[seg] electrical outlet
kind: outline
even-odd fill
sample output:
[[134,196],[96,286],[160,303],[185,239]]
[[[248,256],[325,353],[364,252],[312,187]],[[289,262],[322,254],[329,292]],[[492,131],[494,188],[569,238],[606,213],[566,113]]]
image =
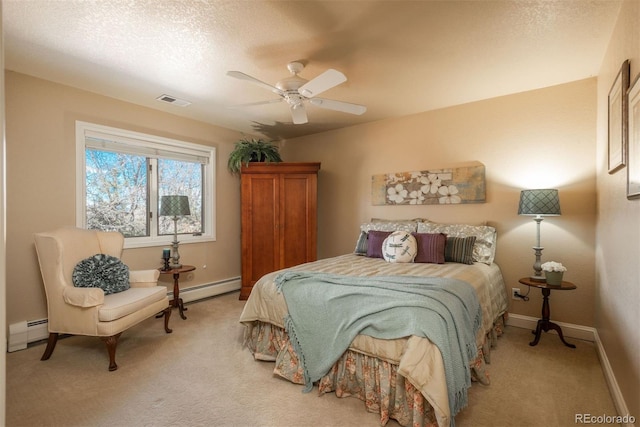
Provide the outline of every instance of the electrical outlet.
[[520,300],[521,299],[517,296],[522,294],[520,294],[520,289],[518,288],[512,288],[512,299],[516,300]]

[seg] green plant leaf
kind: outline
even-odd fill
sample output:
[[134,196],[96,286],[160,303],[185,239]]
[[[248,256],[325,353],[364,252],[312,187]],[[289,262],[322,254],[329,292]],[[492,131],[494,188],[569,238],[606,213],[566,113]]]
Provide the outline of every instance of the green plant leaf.
[[266,162],[282,162],[278,146],[270,142],[266,142],[261,139],[250,139],[243,138],[235,143],[235,147],[229,157],[227,166],[229,171],[234,175],[239,175],[243,164],[247,165],[254,159],[262,159]]

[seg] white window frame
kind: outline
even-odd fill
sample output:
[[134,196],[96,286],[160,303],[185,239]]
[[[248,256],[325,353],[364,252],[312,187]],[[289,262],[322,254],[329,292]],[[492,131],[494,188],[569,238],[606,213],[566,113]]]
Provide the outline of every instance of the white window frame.
[[[97,136],[104,135],[105,139],[121,141],[141,147],[140,154],[145,155],[145,151],[169,152],[177,157],[182,153],[190,155],[206,156],[208,160],[203,169],[203,181],[204,185],[203,194],[203,221],[204,233],[197,235],[180,234],[177,239],[183,244],[211,241],[216,241],[215,171],[216,159],[216,148],[137,132],[80,121],[76,121],[76,226],[80,228],[86,228],[86,160],[85,152],[87,145],[86,140],[87,136]],[[156,236],[157,228],[151,225],[150,237],[137,237],[125,238],[124,248],[150,247],[157,246],[170,246],[174,236]],[[152,224],[158,219],[157,204],[157,182],[150,182],[151,194],[149,198],[149,206],[152,213]]]

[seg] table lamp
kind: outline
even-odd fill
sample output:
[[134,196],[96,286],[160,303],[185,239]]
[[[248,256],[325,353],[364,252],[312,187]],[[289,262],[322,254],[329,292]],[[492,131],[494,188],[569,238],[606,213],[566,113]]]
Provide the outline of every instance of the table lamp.
[[172,216],[174,223],[174,240],[172,243],[172,261],[170,265],[171,268],[179,268],[182,266],[179,262],[180,257],[178,249],[177,226],[178,217],[183,216],[190,215],[190,212],[188,196],[174,195],[170,195],[166,196],[161,196],[161,201],[160,216]]
[[534,275],[529,278],[535,281],[545,281],[541,266],[541,255],[544,248],[540,246],[540,224],[544,216],[557,216],[561,214],[558,190],[554,189],[535,189],[531,190],[525,190],[521,191],[518,213],[520,215],[530,215],[535,216],[534,220],[537,225],[536,244],[533,248],[535,252]]

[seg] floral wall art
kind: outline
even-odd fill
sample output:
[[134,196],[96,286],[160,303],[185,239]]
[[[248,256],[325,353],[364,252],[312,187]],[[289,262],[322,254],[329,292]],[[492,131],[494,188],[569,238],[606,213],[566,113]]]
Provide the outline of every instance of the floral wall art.
[[485,166],[479,163],[472,166],[453,168],[383,174],[372,176],[372,205],[411,205],[484,203],[486,199],[485,192]]

